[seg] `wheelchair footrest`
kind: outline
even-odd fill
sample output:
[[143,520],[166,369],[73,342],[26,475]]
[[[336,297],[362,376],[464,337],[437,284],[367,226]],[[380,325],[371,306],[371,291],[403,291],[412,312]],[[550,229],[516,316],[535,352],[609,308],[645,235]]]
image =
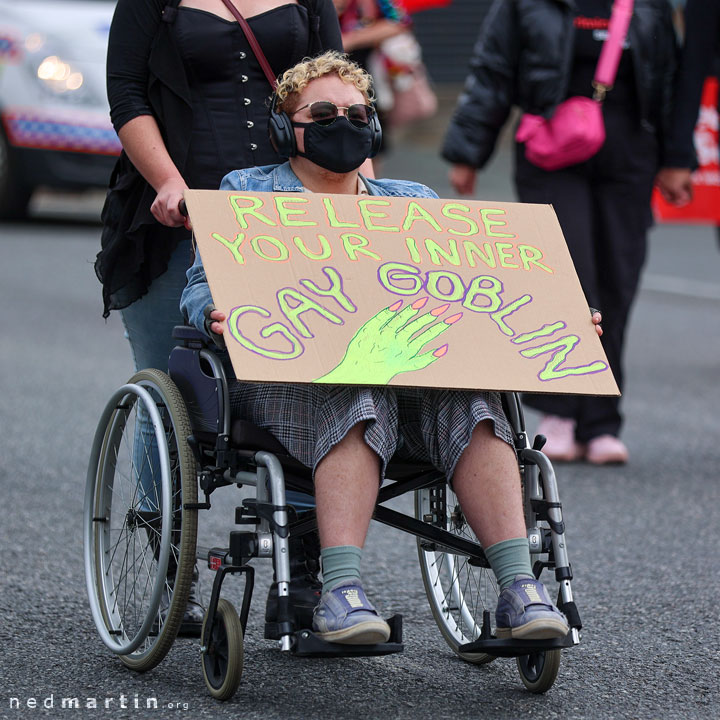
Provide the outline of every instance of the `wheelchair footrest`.
[[377,656],[401,652],[405,649],[402,640],[402,615],[395,615],[385,621],[390,625],[391,633],[388,642],[371,645],[355,645],[329,642],[322,639],[311,630],[300,630],[295,633],[293,646],[291,652],[295,655],[305,657],[342,657],[365,656]]
[[482,653],[497,657],[515,657],[564,648],[573,647],[572,633],[568,633],[564,638],[559,638],[539,640],[509,639],[500,639],[495,637],[481,638],[473,642],[460,646],[459,651],[463,653]]

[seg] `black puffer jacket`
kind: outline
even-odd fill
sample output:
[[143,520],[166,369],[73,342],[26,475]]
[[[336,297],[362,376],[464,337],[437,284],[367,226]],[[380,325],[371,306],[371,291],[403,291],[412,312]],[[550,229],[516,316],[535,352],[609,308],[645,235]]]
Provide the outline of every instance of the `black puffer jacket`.
[[[573,36],[574,0],[495,0],[485,20],[470,63],[471,70],[446,135],[442,155],[447,161],[481,168],[491,155],[499,133],[514,105],[526,112],[550,117],[559,103],[566,99],[573,55]],[[629,35],[641,122],[650,124],[657,132],[662,155],[663,136],[668,126],[677,47],[668,0],[635,0]]]
[[665,159],[667,167],[697,167],[693,136],[706,75],[720,75],[720,0],[688,0],[684,10],[685,26],[685,40],[675,86],[676,90],[672,130]]

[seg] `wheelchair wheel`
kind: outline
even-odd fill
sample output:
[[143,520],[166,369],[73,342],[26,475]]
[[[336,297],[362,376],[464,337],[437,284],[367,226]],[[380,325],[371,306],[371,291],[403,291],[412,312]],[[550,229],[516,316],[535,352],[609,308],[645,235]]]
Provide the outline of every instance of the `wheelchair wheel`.
[[[452,552],[442,546],[418,539],[418,553],[424,586],[434,618],[445,640],[455,653],[464,660],[476,664],[488,663],[496,658],[485,653],[463,653],[459,647],[480,637],[484,610],[490,611],[494,626],[494,613],[498,597],[498,589],[494,575],[489,567],[484,567],[469,557]],[[416,491],[415,500],[415,514],[417,519],[429,522],[446,531],[473,542],[478,542],[460,509],[459,501],[449,487],[441,485]]]
[[528,690],[534,693],[543,693],[552,687],[557,676],[560,664],[560,650],[550,650],[517,658],[517,665],[522,681]]
[[206,625],[209,614],[206,612],[202,633],[204,644],[202,659],[202,667],[203,675],[210,694],[218,700],[226,700],[232,697],[240,684],[243,668],[243,633],[239,618],[232,604],[221,597],[218,602],[213,624],[208,636],[206,636]]
[[194,570],[198,511],[185,506],[197,501],[196,463],[186,440],[192,432],[185,404],[177,388],[166,374],[150,368],[137,373],[111,397],[101,417],[92,447],[85,494],[84,552],[87,589],[94,621],[102,640],[129,667],[138,671],[149,670],[161,661],[174,641],[183,618]]

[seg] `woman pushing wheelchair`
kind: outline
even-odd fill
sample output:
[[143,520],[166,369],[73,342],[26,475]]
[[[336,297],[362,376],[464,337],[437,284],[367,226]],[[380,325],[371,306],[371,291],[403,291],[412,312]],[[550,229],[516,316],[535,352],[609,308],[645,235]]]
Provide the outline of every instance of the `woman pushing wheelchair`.
[[[322,594],[313,616],[313,630],[324,640],[355,645],[387,642],[391,630],[366,597],[361,578],[362,550],[380,486],[391,458],[430,462],[445,474],[460,502],[465,517],[481,543],[500,590],[496,614],[497,637],[536,640],[565,637],[569,630],[568,622],[533,575],[523,513],[520,480],[510,425],[503,411],[499,393],[351,385],[232,382],[230,394],[234,415],[270,431],[294,457],[313,471],[322,565]],[[272,142],[288,163],[233,171],[222,180],[221,190],[305,192],[434,198],[438,196],[424,185],[408,181],[364,178],[357,169],[380,148],[381,130],[373,107],[370,75],[335,51],[299,63],[282,75],[274,99],[269,128]],[[224,312],[214,309],[200,254],[187,274],[188,280],[180,305],[190,323],[219,342],[226,328]],[[600,331],[598,312],[592,318]],[[403,323],[399,308],[396,322]]]

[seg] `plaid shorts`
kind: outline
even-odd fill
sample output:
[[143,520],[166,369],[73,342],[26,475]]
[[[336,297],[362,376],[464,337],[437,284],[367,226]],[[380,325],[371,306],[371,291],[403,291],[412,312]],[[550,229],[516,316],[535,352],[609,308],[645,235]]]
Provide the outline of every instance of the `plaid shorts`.
[[451,479],[460,456],[469,444],[472,432],[479,421],[492,420],[496,436],[512,446],[512,431],[503,410],[500,393],[408,388],[323,385],[315,384],[259,384],[230,381],[231,416],[249,421],[271,432],[295,458],[314,471],[320,461],[358,422],[366,423],[365,440],[381,459],[383,479],[387,464],[395,454],[399,459],[431,463]]

